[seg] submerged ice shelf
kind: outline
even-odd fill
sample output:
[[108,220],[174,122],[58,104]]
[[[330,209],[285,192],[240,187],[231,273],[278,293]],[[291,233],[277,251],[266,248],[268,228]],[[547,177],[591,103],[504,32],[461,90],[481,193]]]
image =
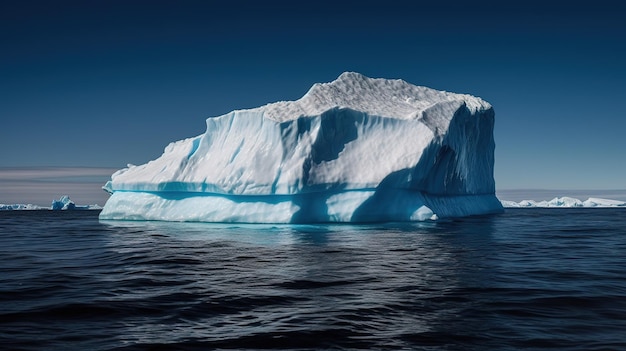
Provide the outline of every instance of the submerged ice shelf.
[[206,132],[199,136],[171,143],[160,157],[143,165],[129,167],[116,172],[104,187],[111,195],[99,216],[105,219],[272,223],[410,221],[500,212],[503,207],[495,196],[495,184],[493,176],[494,152],[494,113],[491,105],[477,97],[451,93],[413,85],[401,80],[374,79],[348,71],[331,83],[316,84],[299,100],[273,103],[255,109],[239,110],[206,120]]

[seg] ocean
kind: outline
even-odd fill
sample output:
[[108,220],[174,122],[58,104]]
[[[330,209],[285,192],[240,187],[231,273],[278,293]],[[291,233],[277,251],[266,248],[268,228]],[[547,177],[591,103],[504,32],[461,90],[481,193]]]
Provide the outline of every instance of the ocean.
[[507,209],[504,214],[433,222],[354,225],[255,225],[143,222],[100,222],[96,211],[0,211],[0,350],[211,350],[215,349],[346,350],[626,350],[626,208],[552,209]]

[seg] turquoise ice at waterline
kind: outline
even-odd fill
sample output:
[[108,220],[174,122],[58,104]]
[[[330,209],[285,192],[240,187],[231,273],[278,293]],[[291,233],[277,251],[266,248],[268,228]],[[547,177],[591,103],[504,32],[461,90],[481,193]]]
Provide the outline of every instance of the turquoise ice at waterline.
[[346,72],[330,83],[315,84],[300,100],[278,102],[252,109],[238,110],[206,120],[206,132],[196,137],[170,143],[160,158],[138,166],[131,165],[115,173],[104,187],[111,195],[100,215],[100,219],[268,223],[420,221],[501,212],[503,208],[495,195],[494,167],[494,112],[491,105],[478,97],[441,91],[414,85],[398,79],[373,79],[354,72]]

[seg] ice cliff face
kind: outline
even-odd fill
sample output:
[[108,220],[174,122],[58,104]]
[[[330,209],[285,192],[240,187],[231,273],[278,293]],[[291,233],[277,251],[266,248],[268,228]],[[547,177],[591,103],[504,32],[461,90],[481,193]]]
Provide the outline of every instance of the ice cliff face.
[[401,80],[372,79],[357,73],[345,73],[333,82],[315,85],[299,100],[269,104],[255,109],[239,110],[206,120],[207,130],[203,135],[169,144],[160,158],[140,166],[130,166],[115,173],[104,188],[112,194],[101,214],[102,219],[136,219],[194,221],[289,223],[306,222],[400,221],[499,212],[502,208],[494,193],[493,165],[494,161],[494,111],[487,102],[473,96],[449,93],[412,85]]

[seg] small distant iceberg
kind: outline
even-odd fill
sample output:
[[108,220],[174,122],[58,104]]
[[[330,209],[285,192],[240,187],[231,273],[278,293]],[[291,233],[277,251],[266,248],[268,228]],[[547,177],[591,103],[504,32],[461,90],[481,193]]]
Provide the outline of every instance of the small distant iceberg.
[[578,208],[576,207],[585,208],[597,208],[620,207],[626,207],[626,202],[617,200],[598,198],[591,197],[584,201],[576,198],[568,197],[556,197],[551,200],[545,201],[523,200],[519,202],[505,200],[501,200],[503,207],[508,208]]
[[68,195],[64,195],[58,200],[53,200],[50,209],[53,210],[83,210],[102,209],[102,207],[98,205],[87,205],[81,206],[77,205],[72,201]]
[[30,204],[0,204],[0,211],[23,210],[100,210],[103,208],[97,204],[91,205],[77,205],[72,201],[68,195],[63,195],[60,199],[56,200],[52,200],[52,203],[50,207],[47,207]]
[[52,200],[51,209],[54,210],[72,210],[76,209],[76,207],[75,203],[71,200],[69,196],[65,195],[66,196],[62,196],[59,200]]

